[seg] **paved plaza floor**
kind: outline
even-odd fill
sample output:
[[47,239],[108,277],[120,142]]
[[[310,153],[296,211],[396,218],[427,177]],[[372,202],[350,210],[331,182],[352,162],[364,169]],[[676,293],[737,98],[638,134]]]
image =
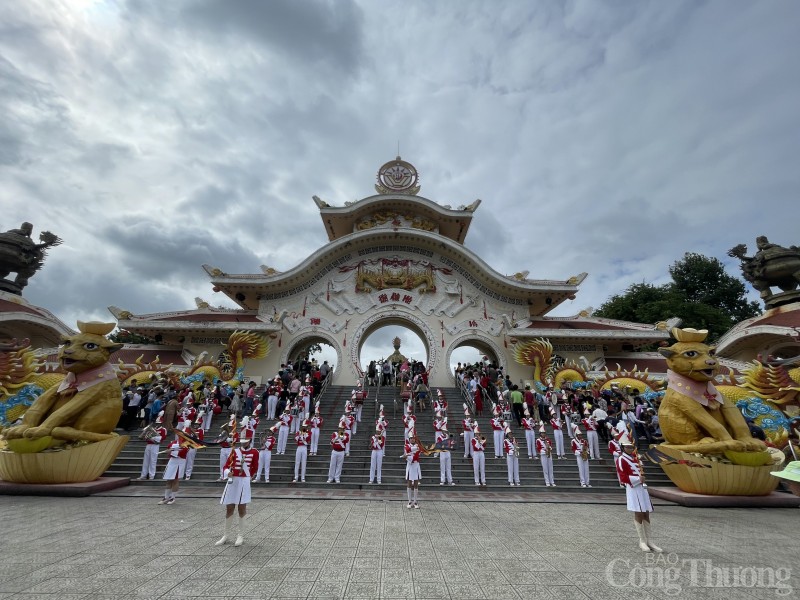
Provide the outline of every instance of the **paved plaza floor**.
[[223,509],[213,497],[181,497],[171,506],[156,505],[157,498],[108,495],[83,498],[1,497],[0,599],[246,598],[549,599],[687,598],[720,599],[800,597],[800,573],[797,556],[800,512],[796,509],[695,509],[658,505],[653,516],[654,541],[665,549],[665,555],[648,555],[638,550],[631,514],[618,504],[434,501],[421,496],[419,510],[408,510],[403,501],[355,499],[255,499],[248,512],[244,546],[213,546],[222,533]]

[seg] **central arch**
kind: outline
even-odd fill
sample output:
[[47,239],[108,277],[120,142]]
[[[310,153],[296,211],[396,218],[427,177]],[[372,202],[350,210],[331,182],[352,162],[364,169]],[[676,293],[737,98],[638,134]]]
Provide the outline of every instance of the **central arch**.
[[433,333],[425,322],[408,311],[389,308],[373,315],[361,323],[354,333],[350,349],[350,368],[355,378],[359,376],[356,366],[359,364],[361,350],[364,343],[371,333],[385,326],[392,325],[399,325],[407,328],[419,336],[425,347],[428,359],[427,367],[432,370],[436,368],[437,352],[436,340]]

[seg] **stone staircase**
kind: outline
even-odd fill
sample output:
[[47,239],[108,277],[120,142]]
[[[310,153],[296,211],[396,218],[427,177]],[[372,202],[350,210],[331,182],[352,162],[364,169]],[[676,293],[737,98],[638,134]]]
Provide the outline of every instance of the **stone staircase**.
[[[306,483],[292,484],[296,446],[290,436],[285,455],[279,456],[273,452],[269,484],[260,483],[253,486],[290,486],[299,488],[400,489],[405,487],[405,461],[402,457],[404,432],[402,420],[403,410],[398,387],[368,387],[368,396],[362,412],[362,419],[352,440],[350,456],[345,458],[340,485],[326,483],[331,451],[329,441],[352,390],[352,386],[329,386],[321,397],[321,413],[324,419],[317,456],[308,457]],[[486,468],[487,488],[492,491],[530,491],[541,490],[585,493],[619,491],[610,454],[601,439],[601,460],[590,461],[590,478],[593,488],[581,488],[575,459],[570,453],[566,459],[554,461],[555,488],[545,488],[539,461],[528,459],[524,432],[511,423],[521,452],[520,465],[521,486],[509,486],[505,458],[495,460],[489,416],[478,417],[481,432],[487,437]],[[457,486],[475,487],[471,460],[463,458],[463,444],[459,435],[463,416],[462,402],[457,388],[441,388],[448,400],[449,429],[458,439],[459,445],[452,455],[452,475]],[[104,475],[131,478],[132,485],[161,487],[166,456],[160,455],[155,481],[134,481],[140,474],[145,443],[134,436]],[[374,432],[374,425],[381,403],[389,423],[381,486],[368,484],[370,459],[369,439]],[[219,451],[214,446],[198,451],[191,480],[182,482],[181,486],[208,486],[219,478]],[[435,454],[422,459],[422,487],[439,487],[439,458]],[[423,444],[433,444],[433,413],[429,404],[426,410],[417,412],[417,431]],[[671,485],[664,473],[653,464],[647,467],[648,483],[655,485]],[[226,418],[216,415],[208,438],[212,438]],[[262,419],[256,436],[274,423]],[[569,440],[565,438],[568,453]]]

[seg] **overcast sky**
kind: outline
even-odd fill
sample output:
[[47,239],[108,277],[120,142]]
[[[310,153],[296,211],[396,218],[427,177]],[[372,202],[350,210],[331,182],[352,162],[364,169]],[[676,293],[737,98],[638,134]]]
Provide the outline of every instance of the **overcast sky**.
[[[560,307],[555,314],[575,314],[638,282],[665,283],[668,266],[689,250],[722,259],[732,275],[740,272],[726,250],[763,234],[782,245],[797,244],[800,189],[800,3],[793,1],[478,1],[218,0],[127,2],[20,0],[0,3],[0,199],[3,231],[31,220],[35,236],[48,229],[64,239],[23,294],[29,301],[49,309],[74,328],[76,318],[110,320],[109,304],[138,313],[194,308],[195,295],[217,305],[232,305],[213,291],[201,266],[205,262],[232,273],[258,273],[261,263],[286,271],[328,241],[312,195],[337,205],[371,195],[378,167],[399,153],[420,171],[423,197],[455,207],[482,198],[465,243],[502,274],[529,269],[531,278],[564,279],[584,271],[589,273],[576,300]],[[391,352],[391,331],[378,343],[382,356]]]

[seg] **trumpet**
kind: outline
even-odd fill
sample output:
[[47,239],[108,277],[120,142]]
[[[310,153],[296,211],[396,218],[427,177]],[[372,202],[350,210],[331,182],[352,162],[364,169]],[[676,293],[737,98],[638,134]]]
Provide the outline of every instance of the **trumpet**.
[[590,454],[588,448],[588,444],[584,443],[582,443],[580,455],[581,459],[585,461],[589,459]]

